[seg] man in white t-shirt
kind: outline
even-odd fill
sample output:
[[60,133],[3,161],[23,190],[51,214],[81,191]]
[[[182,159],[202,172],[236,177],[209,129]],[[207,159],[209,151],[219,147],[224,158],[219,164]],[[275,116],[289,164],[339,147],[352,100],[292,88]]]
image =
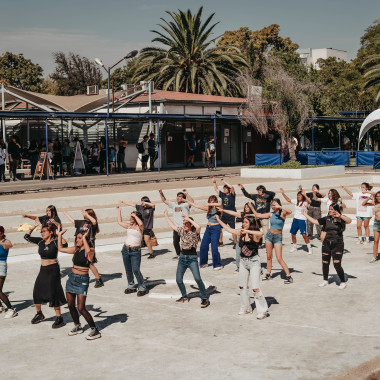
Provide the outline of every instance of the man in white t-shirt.
[[[186,188],[182,192],[178,192],[176,202],[168,201],[165,197],[162,190],[160,188],[158,191],[163,202],[167,205],[173,210],[173,216],[172,220],[177,228],[183,228],[183,220],[182,215],[190,215],[190,206],[187,202],[187,198],[190,202],[194,202],[194,199],[188,194]],[[181,252],[180,243],[180,236],[177,231],[173,230],[173,244],[177,255],[173,259],[179,258]]]

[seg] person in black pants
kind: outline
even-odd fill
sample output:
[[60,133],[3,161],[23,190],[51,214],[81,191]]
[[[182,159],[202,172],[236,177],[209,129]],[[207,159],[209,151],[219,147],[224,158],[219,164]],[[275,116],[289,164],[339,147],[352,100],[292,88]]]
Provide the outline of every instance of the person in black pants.
[[10,172],[12,173],[13,181],[19,180],[17,177],[17,168],[19,164],[21,157],[21,151],[22,149],[17,136],[13,134],[11,141],[8,145],[8,151],[10,166]]
[[341,214],[343,208],[336,203],[334,203],[329,206],[329,213],[326,217],[315,219],[308,215],[307,211],[303,211],[303,215],[312,223],[316,225],[322,226],[324,231],[326,232],[326,236],[323,241],[322,248],[322,268],[324,281],[319,286],[323,287],[329,284],[328,279],[330,262],[332,257],[334,266],[341,282],[339,288],[343,290],[347,287],[344,271],[341,264],[344,249],[343,232],[345,229],[346,224],[350,224],[352,220],[348,217]]
[[62,148],[61,144],[58,139],[55,139],[53,145],[53,157],[52,162],[54,174],[54,179],[56,178],[58,170],[58,164],[59,166],[60,175],[62,176]]
[[[320,191],[319,189],[319,185],[315,183],[312,187],[312,192],[306,194],[308,198],[312,199],[311,200],[311,204],[310,202],[308,210],[308,215],[315,219],[317,219],[321,218],[321,199],[325,197],[326,194]],[[314,224],[309,221],[307,221],[307,234],[309,238],[313,238],[313,225]],[[317,225],[316,227],[318,236],[318,238],[320,238],[321,232],[321,227]]]
[[125,152],[128,141],[123,141],[123,140],[119,142],[119,148],[117,154],[117,170],[119,174],[121,172],[128,173],[125,161]]

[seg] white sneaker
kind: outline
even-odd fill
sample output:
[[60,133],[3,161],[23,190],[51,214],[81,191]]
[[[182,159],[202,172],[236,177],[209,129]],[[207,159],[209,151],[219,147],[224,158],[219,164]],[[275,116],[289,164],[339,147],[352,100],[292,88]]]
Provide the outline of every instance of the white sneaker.
[[371,244],[370,243],[370,241],[366,239],[363,243],[365,245]]
[[251,311],[247,310],[240,310],[238,314],[239,315],[244,315],[251,314],[252,313],[252,309]]
[[358,239],[356,243],[358,245],[363,244],[362,240],[360,239]]
[[296,252],[297,250],[297,248],[294,244],[290,250],[290,252]]
[[2,306],[0,306],[0,314],[4,312],[5,312],[5,308]]
[[258,314],[256,318],[260,320],[262,320],[270,316],[271,315],[267,312],[266,312],[262,314]]
[[6,319],[10,319],[18,315],[17,311],[14,309],[8,309],[8,310],[5,315],[4,318]]
[[343,290],[344,289],[347,287],[347,283],[345,282],[341,282],[340,286],[339,284],[339,289]]
[[223,269],[223,266],[218,267],[212,269],[215,271],[218,271]]
[[313,254],[313,251],[311,247],[309,248],[308,249],[308,253],[309,255]]
[[323,287],[328,286],[329,282],[328,284],[328,281],[324,280],[323,282],[319,284],[319,287]]
[[369,262],[369,263],[373,263],[378,261],[376,256],[376,258],[374,257],[372,257],[370,261]]

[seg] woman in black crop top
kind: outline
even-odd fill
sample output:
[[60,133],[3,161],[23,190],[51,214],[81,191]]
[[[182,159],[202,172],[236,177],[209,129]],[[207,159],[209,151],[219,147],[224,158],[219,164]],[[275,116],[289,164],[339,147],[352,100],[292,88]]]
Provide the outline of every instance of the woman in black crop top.
[[23,217],[31,219],[35,221],[38,220],[41,225],[52,225],[56,229],[61,226],[61,221],[59,217],[55,206],[53,205],[48,205],[46,209],[46,214],[42,216],[36,216],[23,214]]
[[241,230],[233,229],[231,228],[220,220],[219,216],[215,216],[222,227],[230,233],[239,235],[239,244],[241,248],[241,254],[239,276],[240,300],[240,308],[239,315],[244,315],[252,313],[252,308],[250,302],[249,288],[253,289],[257,312],[257,319],[263,319],[269,316],[267,303],[260,288],[261,261],[258,253],[258,249],[262,242],[263,233],[259,230],[253,217],[248,216],[244,216]]
[[73,265],[72,270],[69,274],[66,284],[66,295],[70,312],[75,325],[68,335],[71,336],[83,333],[83,330],[79,321],[79,315],[75,303],[76,299],[78,309],[90,326],[90,334],[85,338],[88,340],[93,340],[101,337],[100,333],[96,327],[93,318],[87,310],[85,305],[89,284],[89,276],[88,274],[90,266],[94,258],[95,252],[94,248],[90,247],[87,237],[90,232],[88,229],[85,234],[80,232],[76,234],[76,241],[73,247],[64,248],[62,244],[62,235],[68,230],[58,231],[58,247],[59,251],[73,255]]
[[343,232],[344,232],[346,224],[351,223],[352,219],[342,214],[342,206],[337,203],[332,203],[329,207],[329,214],[325,217],[317,219],[310,217],[305,211],[304,214],[310,222],[318,226],[322,226],[326,234],[322,244],[322,268],[324,281],[319,286],[323,287],[329,285],[328,277],[331,258],[333,259],[333,263],[337,273],[341,282],[339,288],[343,290],[347,287],[344,271],[341,264],[344,250]]
[[54,307],[56,314],[56,319],[52,326],[54,328],[64,327],[65,323],[61,315],[60,305],[61,306],[67,303],[64,294],[61,283],[60,269],[57,261],[58,251],[57,242],[55,238],[55,228],[51,225],[43,225],[41,229],[41,238],[31,236],[32,231],[38,226],[38,220],[35,220],[34,227],[23,237],[29,242],[38,245],[38,252],[41,257],[41,264],[40,271],[35,282],[33,293],[33,298],[37,313],[30,323],[35,324],[39,323],[45,319],[41,309],[41,304],[49,303],[49,307]]
[[[79,233],[85,233],[88,231],[87,237],[90,247],[95,249],[96,234],[100,232],[99,228],[98,221],[95,211],[92,209],[88,209],[84,210],[81,210],[84,219],[80,220],[75,220],[69,215],[67,211],[63,211],[64,214],[75,227],[76,231],[75,236]],[[93,287],[98,288],[104,286],[102,279],[95,265],[97,261],[95,253],[94,252],[94,257],[92,262],[90,268],[96,279],[95,286]]]

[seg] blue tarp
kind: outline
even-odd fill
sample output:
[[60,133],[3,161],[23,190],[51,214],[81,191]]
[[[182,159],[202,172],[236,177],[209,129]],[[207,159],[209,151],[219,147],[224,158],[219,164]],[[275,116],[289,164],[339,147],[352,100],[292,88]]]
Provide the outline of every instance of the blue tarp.
[[380,169],[380,152],[373,152],[375,153],[374,156],[373,168],[376,169]]
[[316,165],[349,165],[350,161],[350,156],[349,152],[328,152],[324,153],[317,153],[316,156]]
[[256,154],[255,159],[255,164],[256,166],[271,165],[281,165],[280,154]]
[[357,154],[357,165],[374,165],[374,157],[376,152],[369,151],[367,152],[362,152],[358,151]]

